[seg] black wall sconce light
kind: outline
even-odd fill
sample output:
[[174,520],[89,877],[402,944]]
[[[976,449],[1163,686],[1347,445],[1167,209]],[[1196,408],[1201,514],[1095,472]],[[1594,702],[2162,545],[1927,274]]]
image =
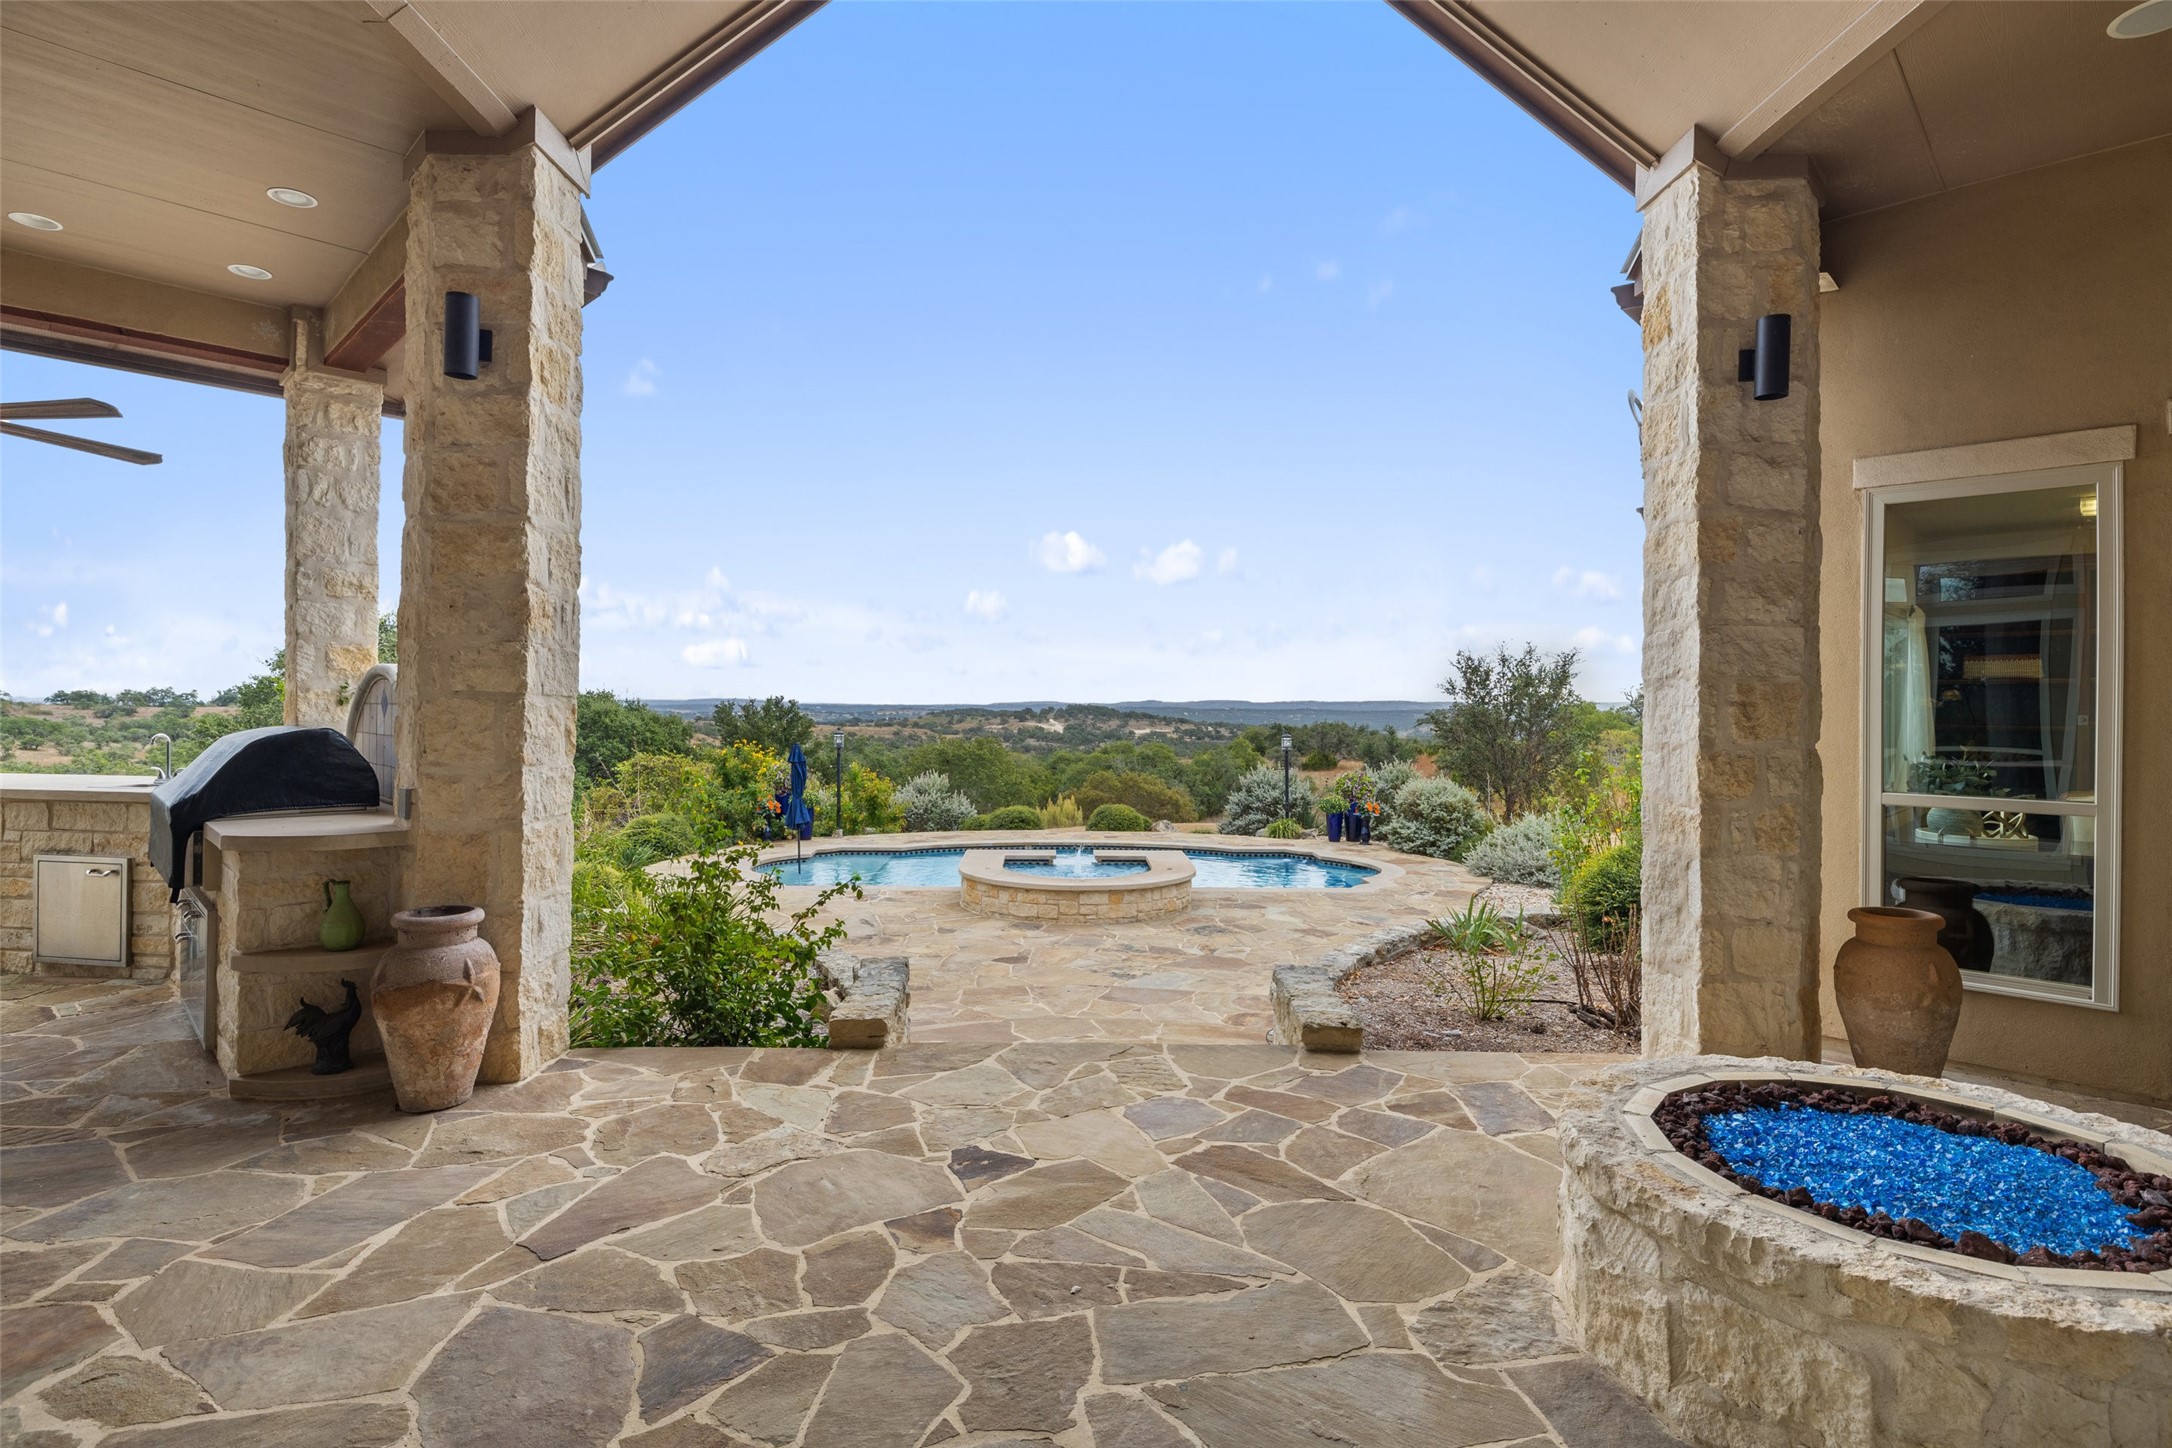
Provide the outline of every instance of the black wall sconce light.
[[477,376],[481,365],[492,360],[492,332],[480,327],[479,299],[473,294],[449,290],[445,295],[444,374],[448,377],[473,381]]
[[1789,391],[1789,357],[1791,342],[1791,314],[1769,314],[1758,318],[1755,331],[1756,344],[1754,348],[1741,350],[1738,355],[1738,380],[1753,383],[1753,398],[1761,402],[1785,398]]

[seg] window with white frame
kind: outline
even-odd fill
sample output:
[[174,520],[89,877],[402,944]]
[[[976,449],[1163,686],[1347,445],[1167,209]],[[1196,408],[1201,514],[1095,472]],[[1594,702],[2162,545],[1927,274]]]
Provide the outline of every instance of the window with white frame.
[[2100,465],[1878,488],[1869,491],[1865,649],[1865,902],[1910,905],[1947,915],[1946,943],[1970,988],[2115,1009],[2120,596],[2119,467]]

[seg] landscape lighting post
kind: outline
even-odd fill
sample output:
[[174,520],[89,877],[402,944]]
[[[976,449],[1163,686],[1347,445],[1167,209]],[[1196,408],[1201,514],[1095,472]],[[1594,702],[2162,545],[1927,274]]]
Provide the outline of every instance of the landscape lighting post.
[[1290,818],[1291,774],[1291,757],[1292,741],[1289,733],[1284,732],[1281,737],[1281,749],[1284,779],[1283,802],[1284,807],[1282,817]]
[[836,764],[836,826],[833,832],[835,837],[842,837],[844,833],[844,796],[843,753],[845,732],[840,725],[833,730]]

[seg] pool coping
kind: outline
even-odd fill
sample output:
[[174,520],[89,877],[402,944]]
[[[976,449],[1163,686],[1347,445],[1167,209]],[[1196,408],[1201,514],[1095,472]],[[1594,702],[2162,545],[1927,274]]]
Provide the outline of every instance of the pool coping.
[[[959,866],[961,882],[968,878],[984,886],[1059,894],[1092,892],[1123,893],[1171,885],[1192,879],[1196,872],[1189,858],[1180,854],[1176,860],[1151,857],[1172,852],[1109,846],[1105,851],[1112,863],[1128,857],[1146,857],[1147,870],[1107,876],[1060,876],[1008,871],[1009,860],[1050,855],[1057,845],[1044,849],[996,846],[966,849]],[[1104,854],[1104,848],[1092,847],[1097,860]]]
[[[788,841],[759,850],[757,866],[832,853],[920,854],[983,851],[1042,853],[1065,848],[1107,849],[1144,854],[1155,852],[1290,855],[1371,870],[1369,877],[1349,886],[1279,886],[1272,890],[1327,891],[1361,897],[1390,885],[1406,872],[1390,860],[1370,856],[1360,848],[1309,840],[1265,840],[1254,837],[1210,835],[1185,836],[1174,832],[1048,832],[1055,837],[1008,836],[986,832],[957,832],[928,832],[914,836],[912,843],[884,844],[895,836],[867,835],[831,836],[799,842]],[[1253,894],[1262,887],[1195,887],[1195,891],[1211,895]],[[861,886],[864,891],[920,892],[950,888],[946,886]],[[781,889],[812,890],[821,887],[781,885]],[[1106,887],[1104,882],[1090,882],[1081,888]]]

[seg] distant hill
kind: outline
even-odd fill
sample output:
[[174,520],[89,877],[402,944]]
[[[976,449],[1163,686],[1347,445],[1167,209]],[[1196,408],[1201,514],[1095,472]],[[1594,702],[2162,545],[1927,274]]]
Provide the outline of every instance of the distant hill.
[[[1138,700],[1101,704],[1080,704],[1055,699],[972,705],[944,704],[910,705],[863,703],[802,702],[800,706],[820,723],[907,722],[931,716],[1014,715],[1022,712],[1067,708],[1099,708],[1135,718],[1155,718],[1237,726],[1312,723],[1334,721],[1412,732],[1423,715],[1440,706],[1436,703],[1416,701],[1281,701],[1211,700],[1185,701]],[[652,709],[693,718],[709,718],[720,699],[645,700]]]

